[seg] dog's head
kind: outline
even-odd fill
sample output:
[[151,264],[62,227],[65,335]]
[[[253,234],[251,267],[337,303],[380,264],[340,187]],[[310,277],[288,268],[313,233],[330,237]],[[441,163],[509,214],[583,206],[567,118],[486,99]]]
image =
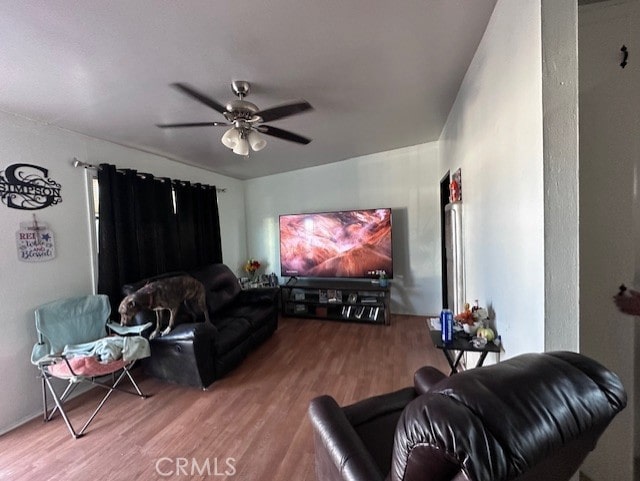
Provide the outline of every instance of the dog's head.
[[118,311],[121,317],[121,321],[120,322],[122,326],[128,325],[131,320],[143,307],[136,301],[134,294],[125,297],[121,302],[119,306]]

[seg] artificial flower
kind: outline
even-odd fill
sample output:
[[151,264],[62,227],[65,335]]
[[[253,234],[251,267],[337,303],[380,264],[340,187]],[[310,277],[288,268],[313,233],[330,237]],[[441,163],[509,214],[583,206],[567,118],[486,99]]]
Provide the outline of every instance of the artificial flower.
[[252,258],[251,258],[245,263],[244,268],[244,270],[250,274],[254,274],[261,266],[260,262]]

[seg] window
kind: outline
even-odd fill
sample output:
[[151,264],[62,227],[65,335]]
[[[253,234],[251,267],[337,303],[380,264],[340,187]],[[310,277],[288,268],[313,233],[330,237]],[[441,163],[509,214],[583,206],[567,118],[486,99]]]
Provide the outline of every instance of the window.
[[99,226],[99,186],[97,176],[93,175],[91,181],[91,186],[93,202],[93,215],[95,232],[94,239],[96,257],[98,252],[99,246],[98,238]]

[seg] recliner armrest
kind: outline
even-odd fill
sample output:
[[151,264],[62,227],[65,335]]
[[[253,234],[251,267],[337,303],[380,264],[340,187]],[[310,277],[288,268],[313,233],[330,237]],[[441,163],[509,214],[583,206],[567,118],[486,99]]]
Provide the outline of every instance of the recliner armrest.
[[342,410],[333,398],[325,395],[312,399],[309,408],[309,415],[314,428],[316,443],[316,469],[318,473],[338,473],[344,480],[361,481],[383,481],[385,476],[381,471]]
[[217,334],[217,328],[209,322],[198,322],[196,323],[186,323],[177,325],[168,334],[155,338],[153,342],[160,341],[187,341],[192,340],[197,337],[206,336],[214,339]]
[[424,366],[416,371],[414,375],[414,385],[415,389],[419,395],[429,392],[432,387],[439,382],[448,377],[448,376],[432,366]]

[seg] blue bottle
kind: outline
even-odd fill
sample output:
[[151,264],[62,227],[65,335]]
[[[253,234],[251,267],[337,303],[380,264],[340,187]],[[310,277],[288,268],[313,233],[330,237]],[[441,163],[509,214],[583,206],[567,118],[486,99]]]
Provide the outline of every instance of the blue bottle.
[[450,343],[453,339],[453,312],[449,309],[443,309],[440,314],[441,328],[442,339],[443,343]]

